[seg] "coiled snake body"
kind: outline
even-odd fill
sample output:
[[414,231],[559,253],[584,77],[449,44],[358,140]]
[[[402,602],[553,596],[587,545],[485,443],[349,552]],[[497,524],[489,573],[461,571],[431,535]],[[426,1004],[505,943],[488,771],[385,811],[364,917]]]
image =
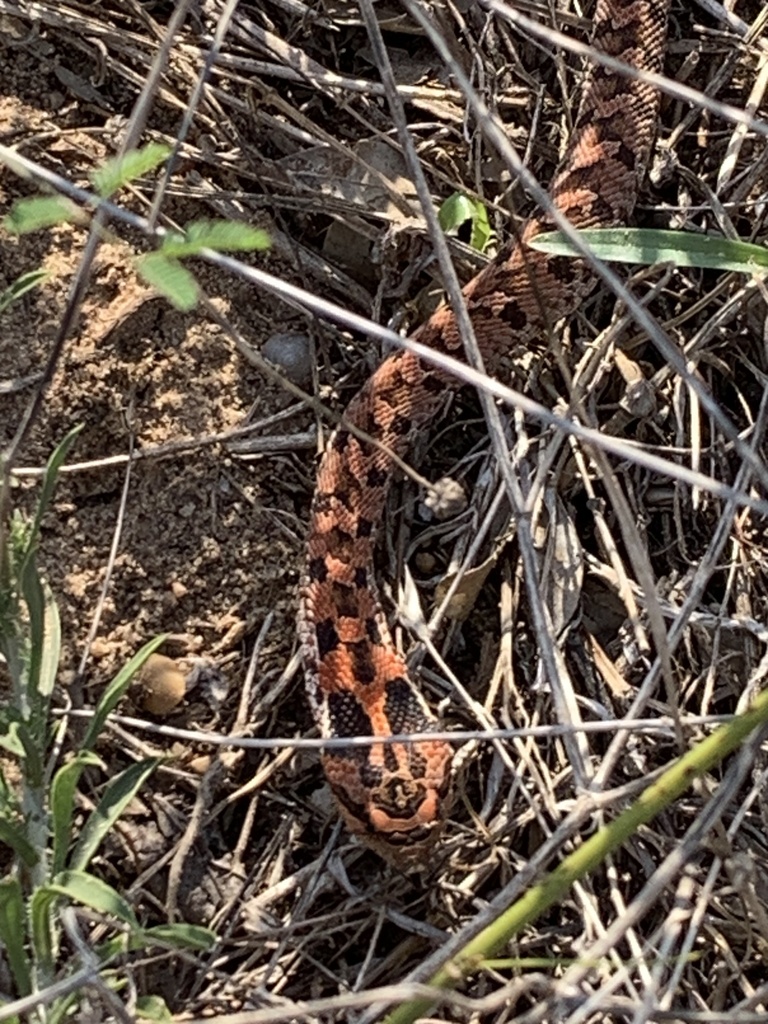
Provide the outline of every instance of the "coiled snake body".
[[[306,562],[301,584],[299,627],[310,704],[323,737],[376,736],[435,731],[437,722],[409,677],[403,660],[394,648],[377,593],[373,567],[374,542],[394,468],[388,454],[341,427],[333,435],[319,469],[310,522]],[[655,130],[658,96],[653,87],[596,64],[588,73],[570,143],[549,190],[554,203],[576,228],[624,225],[633,208]],[[348,827],[390,859],[406,861],[424,854],[443,824],[450,793],[452,748],[438,739],[413,742],[327,750],[322,757],[325,771]],[[517,244],[501,252],[464,290],[464,297],[487,368],[497,366],[502,355],[508,363],[540,344],[556,321],[572,313],[594,284],[594,274],[583,261],[545,256],[526,247],[527,239],[553,226],[545,214],[531,218]],[[447,389],[459,386],[449,375],[423,363],[407,351],[399,351],[383,362],[346,409],[343,417],[401,458],[407,454],[415,432],[434,417]],[[668,0],[597,0],[593,47],[641,71],[660,71],[663,56]],[[414,336],[437,351],[460,355],[463,347],[452,311],[442,305]]]

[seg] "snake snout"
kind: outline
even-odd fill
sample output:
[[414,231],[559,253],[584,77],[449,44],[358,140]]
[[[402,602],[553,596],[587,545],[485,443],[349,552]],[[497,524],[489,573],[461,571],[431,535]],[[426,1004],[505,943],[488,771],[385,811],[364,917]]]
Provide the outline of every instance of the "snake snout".
[[422,862],[442,830],[450,804],[452,747],[440,740],[423,740],[416,743],[375,744],[368,750],[357,748],[328,751],[323,755],[324,768],[340,809],[350,829],[385,859],[401,867]]
[[390,776],[372,793],[368,813],[372,834],[366,835],[366,841],[385,859],[402,868],[419,866],[425,859],[442,830],[445,818],[439,794],[422,781],[402,776]]
[[441,829],[445,818],[441,794],[423,779],[402,772],[385,775],[378,786],[372,791],[368,811],[369,822],[374,834],[383,841],[384,846],[379,848],[379,853],[389,847],[393,857],[399,857],[406,853],[411,857],[417,854],[418,849],[431,846]]

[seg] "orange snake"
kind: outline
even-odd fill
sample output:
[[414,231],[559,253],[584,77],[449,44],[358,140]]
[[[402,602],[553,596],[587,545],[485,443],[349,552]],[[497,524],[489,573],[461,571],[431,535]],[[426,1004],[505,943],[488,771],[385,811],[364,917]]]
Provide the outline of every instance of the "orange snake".
[[[409,677],[404,660],[394,648],[377,593],[373,567],[374,545],[394,467],[390,456],[341,427],[332,436],[318,471],[301,586],[299,629],[310,705],[323,737],[380,736],[437,730],[437,721]],[[625,225],[634,207],[640,178],[646,165],[656,126],[658,93],[653,87],[595,64],[589,70],[569,145],[549,190],[555,206],[578,228]],[[424,857],[443,825],[450,802],[452,747],[438,739],[327,749],[322,757],[325,772],[348,827],[388,859],[404,863]],[[533,215],[519,240],[501,253],[464,288],[464,299],[487,367],[493,369],[504,355],[508,363],[535,347],[556,321],[571,314],[594,286],[594,274],[584,261],[543,255],[525,246],[528,239],[553,225],[546,215]],[[453,378],[401,349],[383,362],[348,406],[343,417],[401,458],[407,456],[415,433],[434,419],[446,390],[460,386]],[[660,72],[664,52],[668,0],[598,0],[594,21],[594,47],[641,71]],[[461,357],[462,343],[452,310],[443,304],[413,337],[438,351]]]

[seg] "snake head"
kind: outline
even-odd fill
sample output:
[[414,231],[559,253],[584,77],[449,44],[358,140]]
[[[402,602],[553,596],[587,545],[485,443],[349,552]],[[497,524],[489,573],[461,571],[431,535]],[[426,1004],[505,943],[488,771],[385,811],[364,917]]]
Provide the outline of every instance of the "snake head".
[[450,803],[452,747],[443,741],[423,740],[417,742],[338,749],[323,755],[324,768],[343,816],[349,828],[377,853],[395,866],[409,868],[423,862],[436,841],[445,822]]

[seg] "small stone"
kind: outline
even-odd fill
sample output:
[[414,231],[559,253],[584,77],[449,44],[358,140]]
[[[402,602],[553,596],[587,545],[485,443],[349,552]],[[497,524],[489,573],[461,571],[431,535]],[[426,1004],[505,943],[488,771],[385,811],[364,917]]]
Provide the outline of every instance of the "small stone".
[[430,574],[434,572],[437,566],[437,561],[434,555],[429,552],[423,551],[417,553],[414,560],[416,566],[419,571],[424,574]]
[[185,674],[181,672],[174,660],[164,655],[152,654],[143,665],[135,684],[137,702],[142,709],[150,714],[161,716],[169,715],[184,699],[187,687]]
[[93,658],[98,660],[107,656],[111,653],[111,648],[109,644],[101,639],[97,638],[92,641],[90,649],[90,653]]
[[261,353],[263,357],[279,369],[289,381],[305,389],[311,382],[312,378],[311,341],[308,335],[297,332],[274,333],[262,346]]
[[175,580],[171,582],[171,590],[174,597],[178,600],[180,600],[188,594],[188,589],[181,581]]

